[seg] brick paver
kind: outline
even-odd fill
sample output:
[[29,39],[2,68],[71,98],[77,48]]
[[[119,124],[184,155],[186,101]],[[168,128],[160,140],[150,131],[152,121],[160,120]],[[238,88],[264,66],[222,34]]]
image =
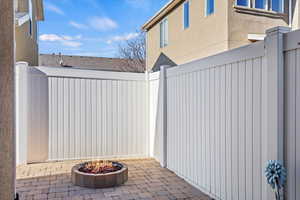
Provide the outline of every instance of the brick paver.
[[100,199],[107,200],[149,200],[153,199],[158,200],[186,199],[209,200],[210,198],[199,191],[167,169],[161,168],[158,162],[151,159],[138,159],[134,160],[123,160],[129,167],[129,181],[123,185],[114,188],[96,189],[91,189],[75,186],[72,185],[70,172],[73,165],[77,164],[84,161],[71,161],[47,163],[26,165],[17,167],[17,192],[19,193],[22,200],[33,200],[37,199],[48,200],[61,200],[65,199],[76,200],[96,200]]

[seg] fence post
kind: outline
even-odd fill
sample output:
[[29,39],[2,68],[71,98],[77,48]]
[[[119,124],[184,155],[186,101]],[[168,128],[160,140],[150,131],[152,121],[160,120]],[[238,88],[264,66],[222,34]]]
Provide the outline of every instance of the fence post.
[[16,117],[16,161],[17,165],[24,164],[28,163],[27,162],[27,150],[28,124],[28,115],[27,117],[28,111],[28,99],[27,101],[28,93],[28,80],[27,76],[28,70],[28,63],[24,62],[19,62],[17,63],[16,64],[16,73],[15,77],[16,83],[15,89],[16,88],[15,94],[16,92],[16,109],[15,113]]
[[147,148],[146,146],[147,152],[147,156],[151,157],[150,156],[150,128],[150,124],[149,126],[150,122],[150,86],[149,81],[150,83],[149,72],[147,71],[145,71],[146,88],[146,124],[147,128],[146,126],[147,134]]
[[284,151],[283,147],[284,143],[284,105],[284,65],[283,38],[283,34],[289,32],[291,28],[285,27],[275,27],[266,31],[267,36],[266,39],[266,53],[267,57],[268,79],[268,128],[269,150],[268,154],[270,159],[283,161]]
[[165,65],[164,65],[160,67],[160,71],[161,91],[160,95],[162,95],[162,108],[162,131],[162,158],[161,163],[162,167],[167,167],[167,126],[167,82],[166,71],[169,66]]
[[[268,154],[268,160],[280,160],[283,164],[284,158],[284,55],[283,48],[284,42],[283,35],[291,30],[287,27],[275,27],[266,31],[266,35],[265,43],[267,60],[268,78],[268,116]],[[273,195],[269,189],[268,194],[268,199],[272,199]]]

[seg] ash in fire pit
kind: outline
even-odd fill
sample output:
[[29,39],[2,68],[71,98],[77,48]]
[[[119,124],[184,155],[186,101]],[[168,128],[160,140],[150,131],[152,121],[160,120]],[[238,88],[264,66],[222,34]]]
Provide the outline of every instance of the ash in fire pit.
[[80,172],[96,174],[104,174],[114,172],[122,169],[122,165],[119,164],[119,163],[108,161],[97,161],[95,162],[89,162],[82,165],[79,169]]
[[128,169],[126,165],[121,163],[109,161],[92,161],[90,162],[83,163],[77,165],[72,168],[72,183],[75,185],[84,187],[95,188],[102,188],[111,187],[123,184],[124,183],[128,180]]

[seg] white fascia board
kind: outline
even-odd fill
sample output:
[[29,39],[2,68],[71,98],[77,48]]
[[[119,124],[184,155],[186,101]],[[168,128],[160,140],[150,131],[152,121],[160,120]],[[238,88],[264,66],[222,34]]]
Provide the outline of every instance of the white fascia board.
[[15,22],[17,26],[21,26],[28,21],[29,21],[30,17],[28,13],[21,12],[17,12],[15,15]]
[[253,41],[263,41],[266,36],[266,34],[248,34],[248,40]]
[[169,0],[164,6],[151,17],[147,22],[142,25],[142,27],[143,27],[148,24],[153,20],[163,11],[176,0]]

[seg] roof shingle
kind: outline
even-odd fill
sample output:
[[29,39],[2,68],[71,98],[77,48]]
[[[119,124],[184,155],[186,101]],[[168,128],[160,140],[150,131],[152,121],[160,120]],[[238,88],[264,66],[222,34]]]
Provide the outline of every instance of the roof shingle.
[[[128,60],[127,59],[115,58],[95,57],[81,56],[70,56],[64,55],[62,56],[63,60],[63,65],[69,67],[82,69],[97,70],[106,71],[131,72],[135,72],[137,71],[132,68],[126,67],[126,62],[128,62]],[[57,67],[61,67],[60,62],[60,55],[50,54],[40,54],[39,57],[39,66]]]

